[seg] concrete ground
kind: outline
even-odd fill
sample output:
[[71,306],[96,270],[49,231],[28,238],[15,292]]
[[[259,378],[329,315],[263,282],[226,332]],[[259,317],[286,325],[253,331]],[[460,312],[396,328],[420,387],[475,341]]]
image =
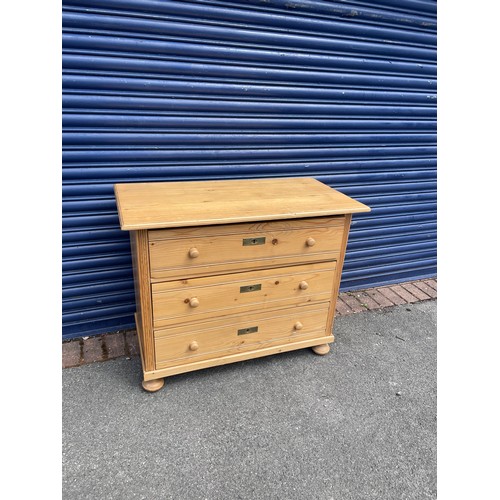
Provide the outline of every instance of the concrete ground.
[[328,356],[317,356],[307,349],[166,378],[165,388],[155,394],[142,391],[140,359],[136,356],[63,369],[63,499],[227,500],[246,499],[379,500],[436,498],[436,299],[337,317],[335,324],[336,340]]

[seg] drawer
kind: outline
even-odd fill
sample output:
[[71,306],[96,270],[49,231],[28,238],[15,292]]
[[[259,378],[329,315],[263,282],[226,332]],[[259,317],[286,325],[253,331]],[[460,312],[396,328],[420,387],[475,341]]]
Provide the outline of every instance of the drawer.
[[156,369],[208,359],[251,350],[302,341],[310,338],[321,337],[325,336],[329,303],[325,303],[312,306],[289,308],[254,314],[247,314],[234,317],[229,322],[226,317],[212,321],[198,323],[196,328],[187,324],[169,329],[169,336],[162,336],[163,331],[155,331],[155,347]]
[[159,328],[177,323],[212,318],[222,314],[226,316],[253,310],[263,311],[281,306],[289,306],[330,300],[336,269],[336,261],[293,266],[283,268],[255,271],[219,276],[177,280],[152,284],[152,297],[154,321],[154,327]]
[[232,224],[216,226],[148,231],[150,269],[152,281],[193,276],[205,276],[220,273],[243,271],[258,267],[274,267],[305,262],[333,260],[338,259],[343,239],[345,218],[341,216],[309,219],[303,219],[244,224]]

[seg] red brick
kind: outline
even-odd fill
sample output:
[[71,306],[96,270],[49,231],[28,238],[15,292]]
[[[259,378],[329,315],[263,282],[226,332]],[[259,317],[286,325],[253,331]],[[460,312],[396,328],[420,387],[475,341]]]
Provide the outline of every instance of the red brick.
[[120,357],[125,355],[125,348],[124,337],[122,333],[112,333],[114,334],[109,334],[102,337],[105,346],[107,354],[107,359],[112,359]]
[[429,300],[431,297],[411,283],[402,283],[402,285],[401,286],[409,292],[420,300]]
[[128,356],[136,356],[140,355],[139,344],[138,345],[137,332],[135,331],[129,331],[124,333],[125,354]]
[[358,291],[360,292],[355,292],[355,296],[357,299],[365,309],[372,310],[379,309],[381,308],[380,304],[379,304],[364,291]]
[[417,281],[413,283],[417,288],[418,288],[424,292],[430,297],[432,298],[436,298],[437,296],[437,291],[422,281]]
[[420,300],[418,298],[413,295],[401,286],[399,285],[394,285],[390,287],[392,291],[393,291],[402,297],[407,303],[412,303],[417,302]]
[[392,302],[379,291],[378,289],[373,288],[371,289],[366,290],[366,293],[382,307],[387,307],[392,306],[395,304]]
[[430,280],[424,280],[425,283],[429,286],[433,288],[437,291],[437,281],[433,279],[428,279]]
[[66,368],[78,366],[80,365],[81,348],[80,343],[80,339],[68,342],[62,343],[62,367]]
[[400,296],[393,291],[388,287],[380,287],[382,288],[378,288],[378,291],[395,305],[400,305],[408,303]]
[[343,294],[342,299],[345,304],[351,309],[353,313],[361,312],[365,310],[366,310],[353,295],[353,294],[354,293],[351,292]]
[[93,336],[83,340],[83,363],[87,364],[103,360],[102,338]]
[[343,315],[347,315],[352,313],[353,312],[349,307],[342,299],[342,298],[344,294],[340,294],[337,300],[336,306],[336,310],[338,314]]

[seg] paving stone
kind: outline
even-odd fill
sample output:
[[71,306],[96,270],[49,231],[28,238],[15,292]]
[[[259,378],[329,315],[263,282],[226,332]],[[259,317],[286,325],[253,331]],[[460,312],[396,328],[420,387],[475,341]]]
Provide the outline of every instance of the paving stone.
[[80,339],[62,343],[62,367],[67,368],[81,365],[80,364],[81,350]]
[[394,305],[394,303],[392,302],[377,289],[376,288],[372,288],[372,289],[365,290],[367,294],[381,306],[384,307],[389,307]]
[[389,288],[402,297],[407,303],[412,303],[417,302],[420,300],[418,298],[413,295],[405,289],[400,285],[394,285]]
[[336,312],[341,315],[345,315],[352,314],[353,312],[346,303],[342,300],[344,294],[340,294],[337,300],[336,307]]
[[437,291],[437,281],[433,279],[428,279],[430,280],[424,280],[424,284],[425,283],[429,286],[433,288]]
[[381,305],[378,303],[372,298],[370,296],[366,291],[358,291],[360,292],[355,292],[355,296],[356,298],[361,304],[365,309],[371,310],[380,309]]
[[428,285],[423,281],[418,281],[413,283],[415,286],[424,292],[430,297],[432,298],[436,298],[437,296],[437,291],[433,288]]
[[83,361],[85,364],[103,360],[102,340],[101,336],[97,337],[92,337],[92,336],[84,340],[83,353]]
[[409,292],[420,300],[429,300],[431,297],[411,283],[404,283],[400,285]]
[[140,352],[137,335],[137,331],[128,331],[123,334],[124,335],[125,353],[126,356],[139,356]]
[[377,289],[378,291],[395,305],[400,305],[405,304],[408,302],[396,293],[389,287],[382,287]]
[[354,292],[351,293],[347,293],[341,298],[352,311],[354,313],[361,312],[366,310],[354,296]]
[[105,350],[107,354],[107,359],[112,359],[126,355],[125,354],[125,345],[123,333],[115,333],[103,336],[103,341],[105,346]]

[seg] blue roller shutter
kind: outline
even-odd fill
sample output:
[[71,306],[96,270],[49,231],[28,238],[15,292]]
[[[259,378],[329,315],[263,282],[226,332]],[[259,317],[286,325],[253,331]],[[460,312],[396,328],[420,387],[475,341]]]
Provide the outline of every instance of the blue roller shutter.
[[283,0],[245,1],[63,0],[63,335],[68,338],[133,328],[134,295],[128,234],[120,231],[113,192],[114,182],[195,180],[293,176],[312,176],[372,207],[372,213],[354,216],[341,287],[345,290],[436,276],[436,2],[417,0],[367,2],[287,1]]

